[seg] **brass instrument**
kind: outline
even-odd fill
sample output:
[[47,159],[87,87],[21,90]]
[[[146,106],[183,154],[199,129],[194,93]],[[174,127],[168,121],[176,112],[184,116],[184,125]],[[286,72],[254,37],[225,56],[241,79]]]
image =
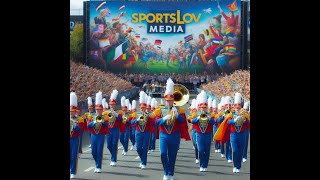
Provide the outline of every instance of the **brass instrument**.
[[139,124],[139,125],[144,126],[147,122],[147,115],[144,111],[140,117],[139,115],[139,122],[138,120]]
[[102,123],[103,119],[102,121],[102,116],[97,116],[95,119],[97,123]]
[[[207,127],[207,126],[209,122],[208,119],[209,121],[208,115],[205,113],[201,113],[200,115],[199,122],[199,126],[202,127]],[[203,133],[205,131],[204,129]]]
[[73,129],[73,123],[78,123],[78,118],[70,118],[70,137],[72,135]]
[[100,129],[102,126],[103,119],[103,115],[99,116],[94,116],[94,121],[96,121],[96,123],[95,123],[93,128],[96,134],[98,134],[100,130]]
[[[174,87],[174,91],[173,93],[174,97],[174,101],[173,106],[182,106],[188,102],[190,95],[190,94],[187,88],[184,86],[180,84],[175,84]],[[170,126],[174,124],[176,117],[175,111],[171,110],[173,109],[171,107],[168,111],[168,115],[169,113],[171,116],[170,120],[168,120],[166,121],[166,125]]]
[[127,123],[129,118],[128,119],[128,114],[124,114],[126,115],[123,115],[122,120],[123,118],[122,123],[125,124]]
[[110,125],[112,125],[112,127],[114,123],[116,119],[116,118],[114,114],[114,110],[112,108],[111,110],[107,110],[107,114],[109,118],[109,120],[108,120]]

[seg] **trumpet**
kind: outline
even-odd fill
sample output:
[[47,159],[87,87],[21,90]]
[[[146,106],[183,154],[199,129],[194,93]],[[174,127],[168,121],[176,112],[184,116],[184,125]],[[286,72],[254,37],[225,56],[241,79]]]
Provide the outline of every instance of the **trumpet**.
[[103,119],[102,121],[102,116],[97,116],[95,120],[96,120],[97,123],[102,123]]
[[139,124],[141,125],[145,125],[147,121],[146,113],[143,112],[141,116],[139,116]]
[[200,119],[198,120],[203,121],[207,121],[208,119],[208,115],[204,113],[203,112],[200,116]]
[[128,122],[128,117],[129,116],[125,115],[123,117],[122,123],[125,124]]

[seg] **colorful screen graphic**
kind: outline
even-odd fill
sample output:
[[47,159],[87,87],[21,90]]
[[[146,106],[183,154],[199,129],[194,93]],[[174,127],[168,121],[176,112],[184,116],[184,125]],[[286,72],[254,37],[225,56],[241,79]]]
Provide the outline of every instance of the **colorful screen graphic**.
[[240,12],[241,8],[240,0],[219,0],[209,2],[128,2],[90,1],[89,6],[89,15],[90,31],[87,39],[89,52],[88,64],[101,69],[115,72],[152,73],[165,73],[169,72],[182,73],[199,73],[206,71],[211,73],[230,72],[240,68]]

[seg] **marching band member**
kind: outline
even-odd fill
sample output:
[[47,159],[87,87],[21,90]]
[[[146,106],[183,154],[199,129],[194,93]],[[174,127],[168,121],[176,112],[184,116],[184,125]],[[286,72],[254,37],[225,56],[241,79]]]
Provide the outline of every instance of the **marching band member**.
[[[221,149],[221,157],[224,157],[224,151],[226,154],[226,158],[229,164],[230,163],[232,162],[231,148],[230,145],[230,136],[227,136],[227,134],[230,134],[230,129],[228,126],[226,135],[223,141],[220,141]],[[224,114],[219,118],[218,118],[216,122],[218,122],[218,125],[220,128],[219,123],[221,126],[221,123],[227,120],[227,113],[228,115],[231,111],[231,98],[230,96],[226,96],[221,102],[222,102],[222,109],[224,110]]]
[[130,119],[129,117],[130,125],[130,139],[132,146],[131,144],[130,150],[133,150],[133,148],[135,144],[135,134],[136,126],[134,125],[132,125],[131,121],[134,119],[136,119],[136,102],[134,99],[132,102],[132,111]]
[[244,146],[243,157],[242,161],[245,162],[247,161],[247,155],[248,143],[249,139],[250,123],[250,116],[248,112],[249,108],[249,103],[247,102],[245,102],[243,107],[246,112],[245,111],[245,116],[248,121],[248,123],[247,124],[243,124],[243,126],[246,126],[245,131],[245,139]]
[[118,91],[117,90],[113,90],[110,97],[109,101],[110,111],[109,109],[108,114],[110,113],[111,116],[109,117],[108,115],[106,116],[108,121],[108,128],[110,133],[106,135],[107,147],[109,149],[111,156],[111,161],[110,165],[112,166],[116,166],[117,158],[117,156],[119,133],[120,124],[122,123],[122,111],[119,111],[118,114],[115,110],[116,106],[116,100],[118,93]]
[[235,111],[232,116],[232,119],[228,119],[227,123],[230,127],[231,132],[230,135],[230,140],[232,149],[233,165],[234,165],[233,172],[239,173],[240,172],[242,156],[243,154],[245,135],[245,130],[246,126],[243,126],[243,124],[247,124],[247,120],[242,112],[244,112],[245,111],[240,111],[241,107],[241,95],[240,93],[236,93],[234,99],[234,103]]
[[[207,113],[209,113],[211,118],[214,119],[214,117],[211,117],[212,107],[212,97],[209,97],[207,100],[208,104],[207,102],[208,106],[207,109]],[[213,136],[213,130],[212,132],[212,138]]]
[[[228,163],[232,163],[232,151],[230,141],[230,136],[228,136],[228,137],[225,141],[221,142],[224,144],[225,154],[226,152],[226,158]],[[226,96],[224,100],[225,115],[222,117],[226,117],[226,115],[228,111],[231,112],[231,107],[232,101],[230,96]],[[227,134],[229,133],[230,135],[230,128],[228,128],[228,133],[225,133]]]
[[105,134],[109,133],[108,130],[107,124],[105,121],[105,116],[102,115],[103,111],[102,100],[102,93],[100,90],[96,95],[96,99],[95,103],[96,103],[95,109],[96,107],[96,112],[97,114],[93,116],[94,115],[89,114],[88,117],[88,129],[90,130],[91,134],[91,143],[92,155],[95,161],[95,165],[96,165],[94,172],[97,173],[101,173],[103,154],[104,140]]
[[[153,124],[154,132],[151,133],[151,137],[149,146],[149,150],[148,153],[150,153],[150,149],[153,153],[155,150],[156,140],[156,136],[157,130],[156,132],[157,126],[155,122]],[[154,111],[157,106],[157,104],[155,98],[152,98],[151,103],[151,113],[154,113]]]
[[[207,111],[208,100],[207,100],[205,91],[202,90],[200,94],[197,97],[199,103],[198,106],[200,110],[200,112],[197,116],[197,117],[192,120],[192,123],[195,124],[197,145],[198,146],[200,161],[200,171],[202,172],[207,171],[207,167],[209,162],[210,152],[212,137],[213,126],[215,122],[214,123],[214,119],[211,118],[211,116]],[[212,104],[212,99],[209,98],[211,102]]]
[[154,131],[153,127],[154,119],[153,121],[154,115],[151,113],[146,113],[146,107],[147,95],[143,92],[145,91],[141,91],[139,95],[140,97],[139,101],[139,105],[141,113],[137,115],[137,119],[132,120],[131,123],[136,126],[136,146],[137,152],[141,160],[139,167],[141,167],[141,169],[145,169],[147,164],[147,155],[149,144],[150,138],[150,134]]
[[[78,154],[79,152],[78,158],[81,158],[82,150],[82,142],[83,132],[84,132],[86,128],[85,129],[85,124],[84,127],[80,129],[79,143],[79,147]],[[76,107],[76,112],[75,116],[77,117],[81,117],[80,116],[81,113],[79,112],[81,111],[79,107]],[[83,118],[83,116],[81,116],[82,120]]]
[[84,120],[82,117],[78,117],[76,116],[77,106],[77,97],[75,93],[76,92],[71,92],[70,95],[70,178],[74,180],[77,170],[78,159],[79,141],[80,132],[83,128],[84,130]]
[[[215,112],[215,123],[213,129],[214,133],[212,134],[215,134],[218,128],[218,124],[216,120],[217,119],[222,115],[221,108],[221,103],[218,104],[218,110],[217,107],[217,103],[215,99],[214,99],[212,103],[212,110],[214,114]],[[214,141],[215,145],[215,153],[221,152],[220,149],[220,141],[218,140],[216,140]]]
[[175,107],[173,107],[174,99],[174,84],[170,77],[167,81],[165,95],[164,93],[164,98],[166,102],[166,107],[157,109],[155,111],[156,118],[156,122],[159,127],[160,131],[160,151],[161,161],[163,166],[164,172],[163,180],[173,179],[174,173],[174,169],[178,150],[180,141],[180,137],[190,141],[190,138],[188,132],[188,128],[185,116],[184,117],[185,111],[182,107],[179,110]]
[[126,156],[128,150],[129,136],[130,131],[129,116],[130,114],[128,113],[129,101],[127,98],[126,100],[124,96],[122,96],[121,100],[121,104],[123,113],[122,118],[123,120],[120,126],[120,141],[123,147],[122,155]]
[[[96,115],[93,111],[93,107],[92,98],[90,97],[87,98],[88,108],[88,112],[83,115],[85,122],[85,131],[88,131],[88,126],[87,128],[88,122],[88,115],[91,114],[91,116]],[[91,133],[90,132],[88,133],[90,138],[89,139],[89,144],[90,142],[89,148],[91,148],[91,144],[90,141],[91,137]]]
[[[153,113],[151,111],[151,104],[152,98],[151,97],[147,95],[147,96],[146,100],[147,98],[146,108],[145,112],[149,114],[149,113]],[[151,153],[150,150],[150,142],[149,142],[148,147],[148,149],[147,153],[150,154]],[[151,134],[150,136],[150,141],[151,139]]]
[[196,143],[196,131],[195,126],[197,125],[193,124],[192,123],[192,119],[196,117],[197,110],[197,106],[196,102],[197,103],[196,99],[193,99],[192,102],[190,110],[190,116],[188,118],[188,122],[192,124],[191,125],[190,127],[192,132],[192,140],[193,146],[195,150],[195,156],[196,158],[195,163],[198,164],[199,162],[199,156],[198,147]]

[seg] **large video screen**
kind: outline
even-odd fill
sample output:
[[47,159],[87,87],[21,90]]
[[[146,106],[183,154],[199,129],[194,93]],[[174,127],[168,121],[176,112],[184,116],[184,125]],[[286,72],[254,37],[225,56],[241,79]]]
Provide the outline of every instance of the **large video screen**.
[[89,35],[87,38],[89,56],[87,60],[88,65],[96,67],[100,69],[114,72],[147,73],[200,73],[206,71],[212,73],[216,73],[224,72],[229,73],[240,68],[240,19],[241,5],[240,0],[219,0],[221,1],[201,2],[128,2],[90,1],[88,10],[89,26]]

